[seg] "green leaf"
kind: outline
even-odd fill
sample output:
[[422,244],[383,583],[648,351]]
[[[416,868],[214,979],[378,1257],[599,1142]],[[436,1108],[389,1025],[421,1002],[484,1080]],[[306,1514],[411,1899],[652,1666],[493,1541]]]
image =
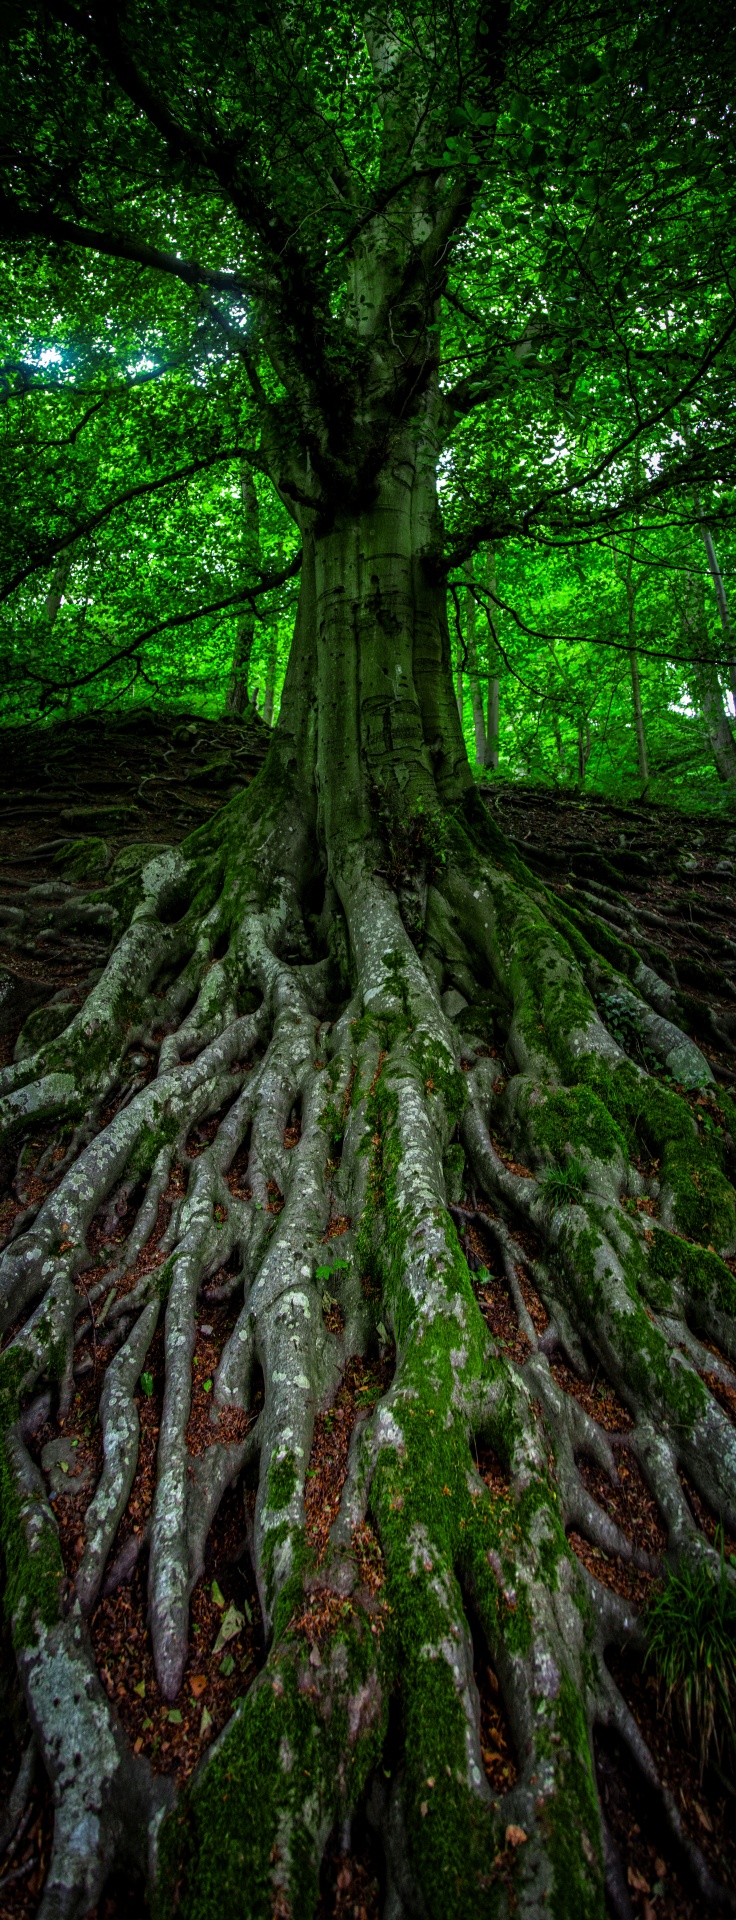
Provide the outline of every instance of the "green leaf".
[[154,1384],[153,1378],[151,1374],[147,1372],[142,1372],[140,1382],[143,1393],[150,1398],[153,1392]]

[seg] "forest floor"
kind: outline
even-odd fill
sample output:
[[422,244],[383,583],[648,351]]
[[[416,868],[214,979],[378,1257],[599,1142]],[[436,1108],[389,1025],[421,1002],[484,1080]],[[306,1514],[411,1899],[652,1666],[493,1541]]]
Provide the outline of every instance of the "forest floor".
[[[127,719],[104,717],[4,736],[0,800],[0,1039],[0,1062],[11,1061],[20,1028],[32,1007],[57,996],[78,1005],[105,961],[104,947],[78,933],[39,935],[32,950],[2,943],[16,897],[32,885],[49,893],[70,882],[70,842],[77,860],[94,847],[99,873],[128,843],[178,843],[256,772],[267,751],[268,732],[260,723],[138,713]],[[701,1004],[732,1010],[736,995],[736,825],[725,817],[691,816],[660,807],[623,807],[592,797],[496,782],[485,789],[488,806],[540,878],[594,912],[625,913],[628,901]],[[194,1594],[192,1648],[179,1697],[172,1707],[158,1697],[145,1616],[145,1568],[101,1598],[90,1622],[99,1670],[134,1750],[183,1782],[266,1657],[247,1547],[250,1489],[226,1496],[209,1538],[204,1576]],[[616,1656],[616,1678],[690,1829],[720,1878],[736,1885],[736,1791],[711,1768],[702,1779],[696,1755],[665,1710],[655,1681],[636,1658]],[[632,1913],[647,1920],[698,1920],[703,1907],[689,1892],[670,1840],[618,1743],[607,1738],[597,1748],[599,1788],[628,1880]],[[78,1390],[63,1431],[55,1421],[36,1434],[33,1449],[50,1478],[67,1571],[73,1578],[82,1544],[81,1524],[99,1467],[94,1329],[77,1368]],[[388,1350],[379,1364],[350,1363],[331,1408],[317,1419],[310,1470],[307,1529],[318,1553],[339,1504],[355,1413],[384,1393],[392,1363]],[[590,1491],[639,1547],[656,1554],[665,1544],[661,1520],[626,1443],[629,1414],[604,1382],[583,1383],[559,1360],[552,1360],[554,1376],[617,1440],[621,1483],[615,1491],[596,1467],[582,1465]],[[348,1851],[337,1837],[325,1860],[319,1920],[380,1920],[380,1863],[368,1820],[355,1817]],[[523,1362],[529,1349],[473,1192],[455,1213],[487,1325],[504,1352]],[[51,1806],[47,1785],[37,1779],[27,1818],[0,1870],[0,1920],[33,1920],[50,1852]],[[207,1442],[207,1391],[238,1306],[213,1296],[202,1301],[188,1442],[194,1454]],[[137,1396],[142,1432],[137,1476],[125,1524],[144,1527],[153,1491],[163,1375],[160,1329]],[[479,1656],[476,1663],[484,1762],[492,1792],[505,1792],[517,1774],[495,1674]],[[9,1644],[4,1640],[0,1694],[0,1806],[17,1767],[21,1727]],[[593,1574],[641,1607],[652,1579],[572,1534],[570,1543]],[[24,1204],[53,1185],[54,1165],[34,1176],[46,1142],[40,1134],[23,1156]],[[129,1920],[141,1910],[121,1886],[104,1895],[96,1920]],[[20,1208],[13,1164],[0,1194],[0,1241]],[[700,1041],[718,1080],[736,1082],[736,1053]],[[143,1260],[150,1265],[183,1176],[176,1168]],[[715,1003],[698,982],[698,969],[717,960],[723,992]],[[124,1219],[101,1225],[100,1257],[125,1235]],[[546,1324],[546,1309],[526,1279],[525,1304],[538,1331]],[[685,1489],[701,1526],[714,1538],[715,1522],[691,1487]],[[492,1455],[478,1464],[492,1490],[500,1469]],[[204,1145],[206,1125],[187,1142],[190,1160]],[[372,1534],[365,1527],[365,1577],[370,1580]],[[237,1190],[237,1157],[227,1179]]]

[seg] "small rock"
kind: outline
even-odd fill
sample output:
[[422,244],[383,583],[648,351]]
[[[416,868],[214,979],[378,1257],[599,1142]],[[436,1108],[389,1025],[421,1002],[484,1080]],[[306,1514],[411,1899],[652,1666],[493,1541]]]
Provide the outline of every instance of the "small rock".
[[94,1478],[92,1465],[80,1465],[73,1441],[63,1436],[46,1444],[41,1452],[41,1466],[48,1479],[53,1497],[75,1495]]
[[52,985],[33,979],[22,978],[4,967],[0,967],[0,1035],[11,1033],[19,1027],[37,1007],[48,1001],[53,991]]

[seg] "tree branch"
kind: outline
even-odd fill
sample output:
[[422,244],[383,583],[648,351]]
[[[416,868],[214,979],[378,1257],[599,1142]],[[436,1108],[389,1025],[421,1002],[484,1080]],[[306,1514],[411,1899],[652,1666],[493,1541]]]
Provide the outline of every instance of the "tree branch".
[[4,588],[0,589],[0,605],[6,600],[40,568],[49,565],[57,555],[92,532],[116,511],[136,499],[144,497],[186,480],[220,463],[244,458],[257,467],[261,464],[258,453],[251,449],[236,446],[201,459],[156,480],[139,483],[117,496],[62,538],[47,542],[43,549],[38,550],[33,561],[15,574]]
[[75,690],[102,676],[121,660],[129,659],[153,638],[167,630],[177,629],[224,610],[247,602],[251,604],[263,594],[275,590],[297,575],[301,567],[302,555],[300,551],[288,565],[277,572],[263,575],[257,583],[195,609],[170,616],[148,627],[133,641],[116,651],[98,666],[73,679],[62,680],[55,676],[51,678],[29,670],[24,677],[42,686]]
[[0,196],[0,235],[10,241],[39,236],[59,245],[72,245],[168,274],[191,286],[205,285],[221,291],[245,292],[249,290],[240,276],[225,270],[209,269],[196,262],[187,261],[135,239],[104,230],[99,230],[61,217],[50,210],[29,210],[22,207],[8,195]]

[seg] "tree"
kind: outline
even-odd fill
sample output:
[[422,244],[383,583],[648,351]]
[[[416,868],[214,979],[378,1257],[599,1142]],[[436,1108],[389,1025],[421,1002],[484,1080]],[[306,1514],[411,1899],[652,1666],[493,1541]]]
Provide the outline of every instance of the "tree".
[[[150,1861],[157,1913],[312,1914],[323,1845],[371,1784],[394,1913],[602,1915],[608,1870],[590,1742],[594,1722],[613,1724],[643,1758],[603,1653],[630,1636],[633,1616],[578,1563],[564,1532],[582,1515],[593,1539],[632,1551],[585,1489],[575,1459],[585,1449],[615,1472],[606,1436],[556,1384],[548,1361],[557,1346],[583,1375],[591,1354],[635,1418],[637,1458],[668,1525],[671,1559],[718,1560],[687,1508],[678,1468],[729,1526],[736,1525],[736,1455],[732,1425],[702,1378],[704,1341],[734,1355],[736,1198],[723,1170],[723,1133],[736,1118],[689,1030],[693,1011],[651,953],[539,883],[494,825],[473,784],[453,687],[446,587],[474,552],[513,534],[552,548],[605,536],[626,516],[728,480],[733,321],[724,236],[734,194],[723,108],[729,37],[716,9],[574,8],[560,22],[543,6],[276,9],[89,6],[18,12],[7,130],[6,236],[20,281],[41,263],[69,314],[96,299],[135,337],[164,287],[176,353],[202,356],[188,399],[187,460],[204,459],[194,425],[208,355],[219,353],[232,403],[225,449],[266,481],[300,535],[299,598],[277,728],[263,773],[180,850],[128,861],[83,909],[110,929],[110,960],[67,1029],[0,1078],[5,1140],[48,1126],[64,1150],[55,1185],[3,1253],[4,1542],[16,1661],[58,1811],[42,1920],[84,1912],[115,1865]],[[264,1669],[179,1801],[125,1744],[97,1675],[86,1620],[98,1595],[132,1483],[138,1441],[135,1387],[162,1319],[167,1370],[146,1577],[156,1673],[164,1701],[177,1697],[207,1533],[228,1484],[258,1460],[253,1556],[269,1653]],[[118,1266],[100,1411],[105,1458],[70,1596],[52,1510],[28,1445],[47,1381],[69,1407],[76,1329],[97,1301],[83,1286],[90,1222],[124,1193],[140,1202]],[[464,1160],[517,1291],[515,1224],[538,1238],[533,1278],[550,1320],[525,1366],[510,1364],[488,1336],[456,1233]],[[393,1339],[396,1370],[371,1419],[357,1427],[341,1508],[321,1560],[306,1538],[305,1492],[316,1409],[330,1402],[347,1359]],[[198,1292],[237,1257],[245,1297],[212,1386],[212,1444],[193,1460],[186,1444]],[[519,1786],[498,1804],[482,1770],[470,1613],[499,1677],[520,1761]],[[176,1161],[189,1178],[157,1264],[128,1284]],[[640,1156],[660,1167],[661,1219],[650,1226],[620,1201],[641,1193]],[[282,587],[297,561],[208,600],[214,608]],[[400,1688],[401,1758],[389,1785],[379,1762]],[[668,427],[683,394],[701,406],[693,450]],[[333,1335],[319,1310],[325,1261],[345,1327]],[[476,1467],[475,1443],[494,1449],[505,1492],[493,1494]],[[247,1142],[248,1197],[234,1198],[225,1174]],[[704,1899],[721,1899],[697,1850],[683,1840]],[[184,1148],[193,1122],[218,1121],[196,1160]],[[327,1231],[335,1214],[350,1222],[335,1263]],[[223,451],[203,400],[208,463]],[[656,451],[643,483],[630,452]],[[141,1084],[140,1049],[157,1070]]]

